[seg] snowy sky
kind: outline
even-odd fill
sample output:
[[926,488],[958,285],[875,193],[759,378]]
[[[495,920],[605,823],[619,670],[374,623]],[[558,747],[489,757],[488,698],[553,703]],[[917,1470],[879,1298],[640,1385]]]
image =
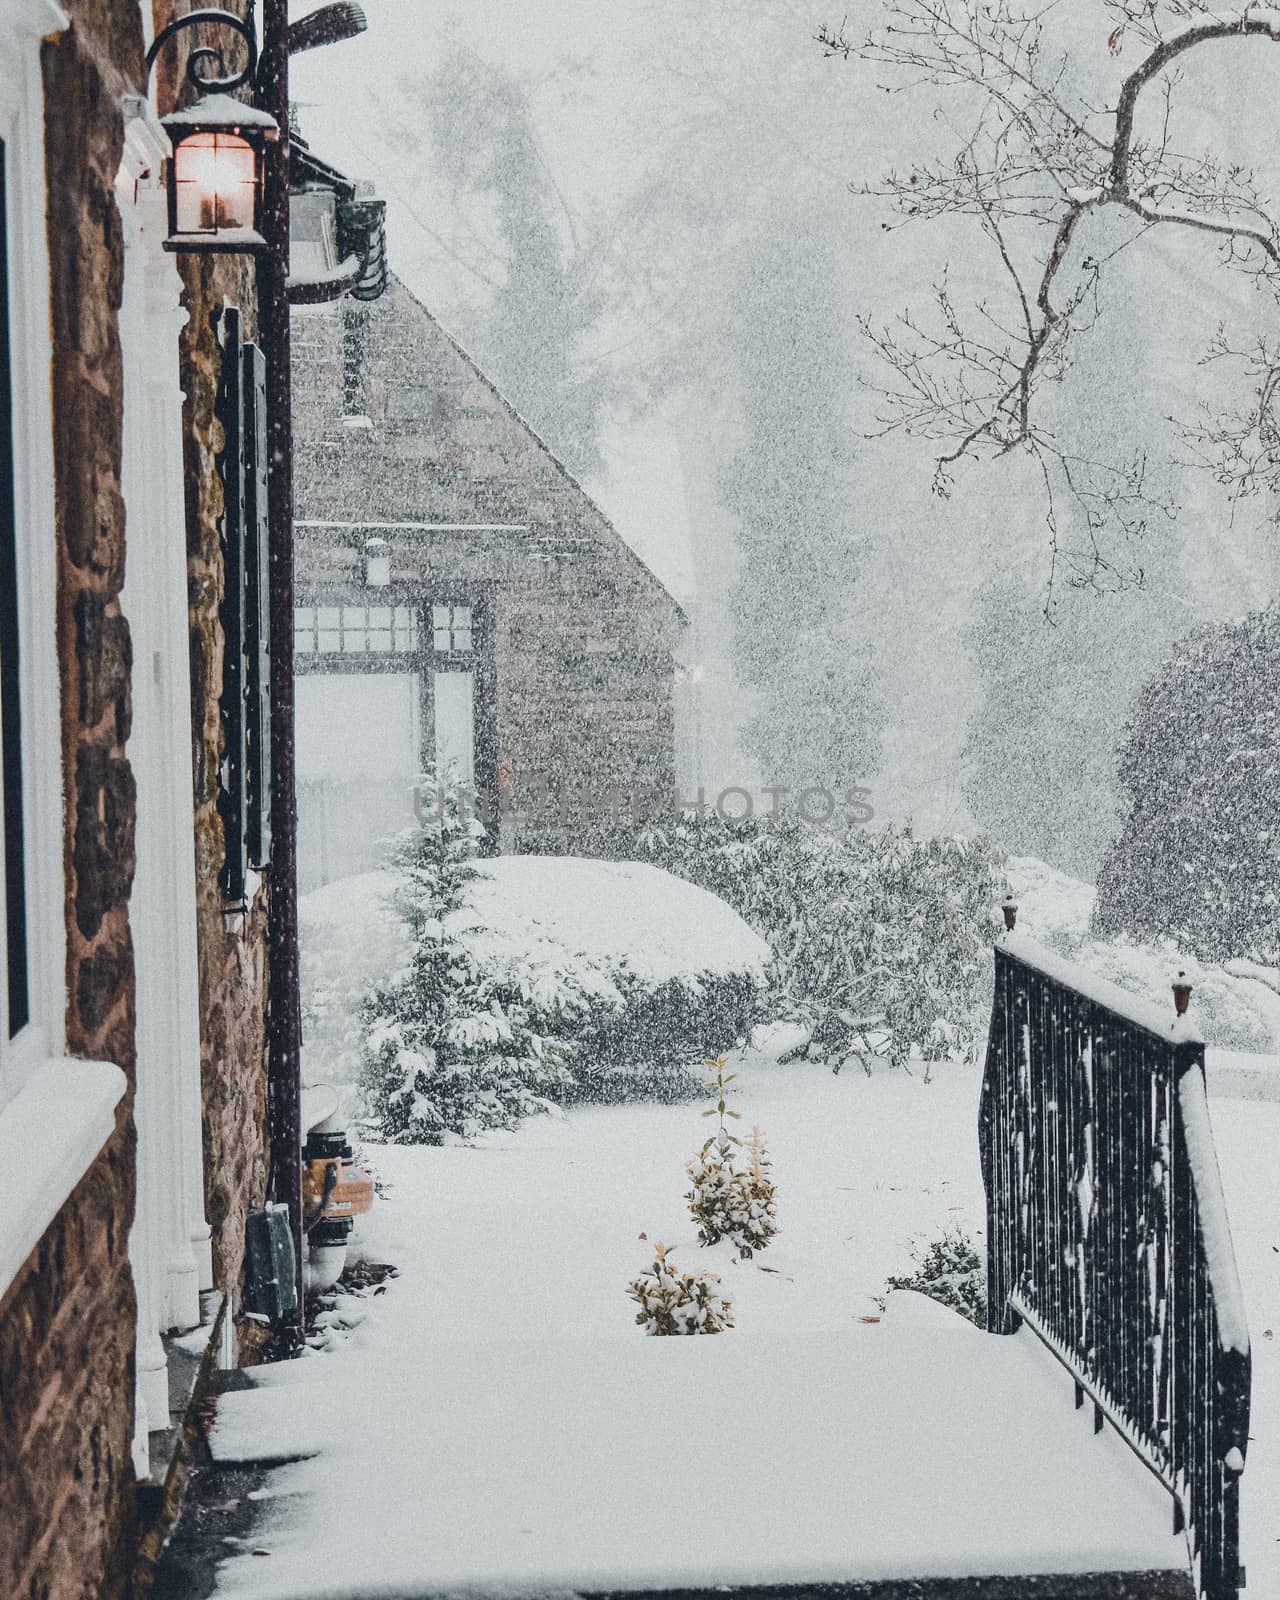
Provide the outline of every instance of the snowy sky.
[[[567,236],[605,240],[615,281],[658,278],[643,316],[611,310],[595,334],[600,359],[687,365],[691,376],[680,397],[610,416],[602,438],[607,471],[589,485],[627,538],[679,596],[701,602],[709,683],[726,683],[724,550],[733,533],[714,503],[713,482],[690,479],[690,461],[732,451],[733,397],[700,377],[699,328],[722,316],[725,287],[758,216],[794,192],[799,246],[806,227],[838,241],[850,311],[885,317],[921,300],[944,258],[965,288],[980,290],[991,270],[979,247],[940,228],[883,234],[873,203],[850,194],[849,183],[954,140],[948,105],[883,95],[867,68],[826,59],[813,41],[815,27],[844,13],[808,0],[365,0],[370,30],[354,42],[298,57],[291,71],[304,132],[315,147],[353,176],[372,178],[388,201],[391,265],[454,332],[484,299],[493,245],[475,211],[462,208],[433,151],[425,83],[456,50],[520,76]],[[945,503],[931,494],[928,447],[898,438],[861,443],[857,487],[876,519],[872,604],[855,626],[873,644],[890,711],[885,767],[877,783],[881,812],[944,828],[968,823],[960,788],[963,741],[976,690],[963,639],[973,596],[994,571],[1018,571],[1031,596],[1047,567],[1045,537],[1030,475],[1013,463],[968,475]],[[1118,309],[1085,351],[1086,382],[1062,395],[1065,408],[1087,406],[1085,432],[1105,441],[1128,430],[1136,447],[1169,448],[1158,430],[1176,404],[1194,405],[1200,375],[1195,356],[1214,325],[1221,277],[1210,256],[1155,240],[1117,280]],[[1275,561],[1255,506],[1232,518],[1213,485],[1200,480],[1187,495],[1190,532],[1173,560],[1186,617],[1239,614],[1274,594]],[[1276,104],[1268,63],[1227,53],[1205,63],[1195,137],[1271,164],[1271,124],[1237,109]],[[1113,76],[1098,0],[1067,8],[1080,70]],[[713,775],[728,783],[741,777],[731,733],[708,756]],[[868,397],[851,393],[849,424],[855,435],[872,421]],[[711,706],[708,721],[731,729],[732,705]],[[664,225],[673,258],[661,261]]]
[[[412,88],[456,48],[517,73],[531,85],[542,155],[568,210],[585,226],[642,177],[653,158],[655,130],[668,129],[693,107],[713,114],[729,77],[737,81],[726,115],[738,114],[754,80],[768,79],[782,59],[807,68],[816,89],[836,86],[836,95],[814,97],[815,125],[797,129],[756,100],[765,129],[761,141],[826,174],[834,203],[846,204],[849,167],[840,133],[848,109],[841,102],[839,73],[811,41],[823,9],[794,0],[766,0],[741,36],[715,19],[717,9],[680,0],[473,0],[365,0],[370,30],[358,40],[298,57],[292,68],[293,93],[308,140],[352,175],[371,176],[388,200],[392,267],[447,322],[452,306],[483,291],[459,261],[461,218],[450,214],[448,190],[431,166],[426,103],[417,103],[416,140],[399,140],[388,126],[389,106],[397,128],[414,127]],[[688,557],[684,497],[671,469],[673,444],[664,420],[633,420],[606,433],[608,475],[590,485],[609,513],[680,598],[690,599],[695,581]],[[751,205],[750,161],[724,179],[740,187],[742,204]],[[740,5],[718,9],[738,26],[746,14]]]

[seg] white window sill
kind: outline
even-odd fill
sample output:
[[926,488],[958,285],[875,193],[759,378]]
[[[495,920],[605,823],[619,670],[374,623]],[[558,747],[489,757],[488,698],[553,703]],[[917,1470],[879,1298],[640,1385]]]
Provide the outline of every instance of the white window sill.
[[2,1298],[55,1217],[115,1129],[115,1111],[127,1087],[124,1073],[114,1064],[61,1058],[39,1062],[19,1092],[0,1107],[0,1294]]

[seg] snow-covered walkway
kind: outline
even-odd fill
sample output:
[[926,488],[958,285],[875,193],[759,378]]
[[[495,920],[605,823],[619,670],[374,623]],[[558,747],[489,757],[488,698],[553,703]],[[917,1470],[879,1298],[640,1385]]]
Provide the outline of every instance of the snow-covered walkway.
[[[1095,1439],[1087,1413],[1073,1410],[1071,1384],[1028,1336],[992,1339],[914,1296],[898,1297],[881,1322],[872,1296],[909,1261],[909,1244],[956,1224],[976,1232],[984,1214],[976,1148],[977,1069],[939,1068],[935,1081],[777,1065],[754,1056],[742,1066],[739,1106],[768,1133],[784,1233],[754,1261],[738,1263],[725,1248],[699,1249],[683,1201],[684,1161],[706,1133],[695,1107],[636,1106],[535,1121],[478,1149],[377,1149],[372,1161],[388,1186],[368,1246],[402,1268],[384,1296],[337,1307],[356,1327],[328,1353],[260,1372],[261,1387],[222,1397],[213,1443],[222,1459],[307,1455],[273,1471],[253,1544],[231,1553],[219,1576],[223,1596],[411,1596],[464,1586],[473,1592],[813,1581],[910,1575],[1176,1567],[1185,1557],[1158,1487],[1109,1432]],[[654,1340],[641,1336],[622,1288],[657,1239],[678,1244],[677,1263],[721,1271],[738,1326],[715,1339]],[[1242,1152],[1277,1106],[1225,1104],[1228,1200],[1243,1192]],[[1268,1576],[1254,1561],[1274,1539],[1258,1527],[1269,1463],[1251,1457],[1245,1480],[1251,1592]],[[1245,1273],[1263,1244],[1269,1188],[1237,1223]]]
[[223,1454],[262,1445],[322,1453],[277,1473],[280,1513],[259,1538],[267,1558],[243,1557],[227,1575],[227,1593],[274,1597],[416,1595],[449,1591],[534,1593],[908,1578],[1174,1568],[1186,1561],[1183,1541],[1171,1537],[1168,1499],[1114,1437],[1094,1438],[1086,1413],[1073,1413],[1070,1388],[1028,1334],[1001,1341],[911,1295],[913,1314],[837,1334],[617,1342],[579,1336],[527,1341],[490,1337],[386,1354],[376,1384],[312,1367],[228,1410],[219,1426]]

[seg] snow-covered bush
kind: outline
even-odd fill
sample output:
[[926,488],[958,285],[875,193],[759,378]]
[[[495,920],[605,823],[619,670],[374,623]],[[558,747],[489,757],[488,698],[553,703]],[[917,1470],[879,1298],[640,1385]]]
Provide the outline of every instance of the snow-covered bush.
[[[766,980],[769,946],[716,897],[647,863],[543,857],[474,858],[467,842],[446,896],[439,893],[438,873],[420,893],[407,878],[403,846],[389,870],[361,875],[313,891],[299,901],[305,1081],[349,1083],[360,1073],[367,1050],[366,996],[393,983],[404,991],[416,948],[421,966],[426,951],[412,924],[415,904],[436,908],[426,919],[425,933],[451,953],[456,978],[466,970],[473,987],[526,1010],[532,1033],[549,1035],[572,1049],[570,1077],[561,1071],[535,1092],[560,1101],[577,1098],[611,1102],[643,1097],[693,1098],[701,1085],[703,1057],[732,1047],[749,1030]],[[457,817],[446,813],[443,824],[456,838]],[[401,1014],[383,1000],[378,1018]]]
[[706,1063],[716,1074],[704,1087],[716,1092],[716,1100],[703,1116],[719,1115],[719,1129],[709,1137],[686,1168],[693,1187],[686,1195],[693,1220],[698,1224],[701,1244],[712,1245],[726,1238],[747,1255],[766,1246],[776,1232],[776,1197],[763,1135],[756,1126],[749,1141],[743,1141],[728,1132],[725,1117],[738,1118],[740,1114],[727,1108],[729,1085],[737,1075],[725,1072],[727,1058],[719,1057]]
[[711,1138],[686,1168],[693,1186],[687,1195],[691,1215],[699,1227],[699,1241],[710,1246],[725,1238],[748,1254],[765,1247],[777,1232],[775,1191],[763,1145],[744,1145],[745,1155],[730,1145],[719,1144]]
[[1140,695],[1119,761],[1119,780],[1128,801],[1128,816],[1098,875],[1096,930],[1107,937],[1123,933],[1145,940],[1168,938],[1206,961],[1246,960],[1280,966],[1280,827],[1275,810],[1280,777],[1280,610],[1271,608],[1234,623],[1212,623],[1178,645]]
[[488,1128],[513,1126],[521,1117],[546,1109],[568,1080],[567,1049],[555,1033],[555,1016],[530,989],[485,965],[461,935],[455,921],[474,871],[479,825],[461,820],[454,800],[447,799],[397,842],[394,860],[399,876],[394,906],[410,933],[408,964],[369,995],[361,1009],[365,1030],[361,1085],[369,1113],[381,1137],[392,1143],[440,1143],[449,1135],[471,1136]]
[[749,1031],[766,978],[769,950],[736,913],[709,894],[647,863],[541,856],[511,856],[479,862],[456,920],[466,924],[465,942],[484,968],[531,994],[555,1018],[557,1035],[573,1048],[573,1080],[561,1087],[561,1097],[610,1103],[636,1098],[684,1099],[698,1094],[703,1058],[734,1046]]
[[661,865],[720,896],[767,939],[773,953],[776,1010],[806,1023],[811,1033],[810,1051],[835,1064],[872,1048],[899,1063],[915,1053],[933,1059],[970,1054],[984,1035],[990,998],[991,944],[998,927],[994,907],[1006,892],[999,855],[986,839],[917,838],[910,828],[853,829],[839,836],[791,819],[727,822],[714,814],[687,817],[671,828],[647,830],[641,844]]
[[986,1328],[987,1318],[985,1260],[973,1242],[958,1228],[950,1228],[940,1237],[915,1250],[916,1269],[911,1275],[890,1277],[886,1283],[886,1291],[909,1290],[925,1295],[960,1314],[981,1328]]
[[1218,964],[1198,959],[1172,938],[1141,942],[1124,936],[1098,938],[1094,930],[1095,889],[1033,858],[1010,857],[1007,867],[1012,892],[1019,904],[1018,928],[1055,951],[1133,994],[1171,1007],[1170,984],[1174,974],[1183,969],[1192,987],[1195,1022],[1211,1047],[1269,1056],[1280,1050],[1280,969],[1241,959]]
[[734,1325],[731,1303],[721,1294],[718,1275],[712,1273],[690,1274],[681,1273],[671,1267],[667,1259],[674,1247],[655,1245],[653,1264],[628,1283],[626,1293],[640,1308],[635,1319],[648,1335],[661,1336],[717,1334]]
[[652,989],[626,972],[614,975],[621,1004],[609,1004],[593,999],[566,1015],[563,1030],[575,1049],[574,1082],[567,1092],[569,1099],[599,1103],[621,1103],[638,1099],[660,1099],[672,1102],[695,1098],[700,1089],[701,1061],[706,1051],[731,1048],[746,1039],[757,1013],[762,986],[745,974],[702,975],[695,988],[674,979]]

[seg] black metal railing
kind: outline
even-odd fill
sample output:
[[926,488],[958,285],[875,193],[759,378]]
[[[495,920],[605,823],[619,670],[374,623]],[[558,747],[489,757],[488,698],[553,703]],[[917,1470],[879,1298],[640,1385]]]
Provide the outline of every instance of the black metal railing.
[[1206,1105],[1203,1046],[1170,1004],[1167,1015],[1065,963],[1013,931],[996,950],[994,1005],[980,1112],[980,1144],[988,1207],[988,1317],[991,1330],[1008,1333],[1025,1321],[1075,1377],[1077,1406],[1091,1396],[1098,1430],[1109,1420],[1173,1497],[1175,1530],[1185,1529],[1202,1596],[1234,1600],[1243,1582],[1239,1564],[1238,1487],[1247,1445],[1251,1365],[1248,1337]]

